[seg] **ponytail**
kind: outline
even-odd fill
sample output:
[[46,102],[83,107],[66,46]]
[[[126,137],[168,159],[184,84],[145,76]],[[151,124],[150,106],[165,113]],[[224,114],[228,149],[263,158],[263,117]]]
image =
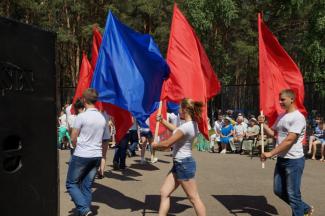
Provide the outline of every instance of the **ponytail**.
[[194,101],[188,98],[184,98],[181,103],[181,105],[182,109],[187,110],[187,111],[191,116],[193,120],[198,121],[200,119],[202,112],[202,107],[204,106],[203,102],[198,101]]

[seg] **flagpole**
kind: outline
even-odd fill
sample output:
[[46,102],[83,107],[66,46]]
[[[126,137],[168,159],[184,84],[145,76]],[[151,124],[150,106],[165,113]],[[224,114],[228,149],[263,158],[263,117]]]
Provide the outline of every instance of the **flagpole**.
[[[264,123],[265,122],[261,123],[261,152],[263,155],[264,151]],[[262,168],[265,168],[265,163],[266,162],[262,161]],[[261,109],[260,114],[263,118],[264,117],[263,113],[263,109],[262,111]]]
[[[158,135],[159,129],[159,127],[160,121],[157,121],[156,123],[154,137],[154,141],[157,142]],[[159,102],[159,106],[158,110],[157,115],[161,115],[162,105],[162,101]],[[154,161],[155,151],[156,150],[152,150],[151,155],[151,161]]]

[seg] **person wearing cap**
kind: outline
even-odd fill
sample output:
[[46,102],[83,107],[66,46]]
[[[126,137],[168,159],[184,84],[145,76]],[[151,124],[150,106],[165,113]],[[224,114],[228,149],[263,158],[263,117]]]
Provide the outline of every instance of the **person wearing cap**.
[[257,122],[256,118],[252,118],[249,120],[249,124],[243,140],[242,145],[242,154],[243,154],[248,151],[250,151],[252,150],[252,146],[254,142],[254,139],[257,139],[257,135],[258,137],[260,130],[260,126],[259,128],[258,121]]
[[230,146],[233,152],[237,152],[236,148],[235,143],[240,144],[242,141],[244,137],[247,130],[247,125],[244,121],[244,119],[242,115],[238,115],[237,119],[237,123],[234,127],[234,134],[233,139],[230,140]]
[[[303,147],[303,142],[306,129],[306,120],[304,116],[297,108],[295,104],[295,100],[296,96],[293,90],[289,89],[285,89],[280,92],[279,97],[279,102],[281,107],[285,112],[279,115],[272,128],[265,124],[264,127],[265,133],[276,138],[276,147],[271,151],[262,153],[260,157],[262,161],[277,155],[277,160],[274,172],[274,182],[273,187],[275,195],[291,206],[293,216],[313,215],[314,208],[303,201],[300,189],[301,185],[301,178],[303,173],[305,161]],[[264,123],[266,117],[263,116],[259,116],[259,122]]]
[[82,100],[86,109],[85,111],[77,116],[73,124],[71,133],[72,145],[76,148],[70,160],[67,176],[66,185],[67,190],[76,206],[79,215],[84,216],[89,216],[93,215],[90,209],[92,197],[92,185],[98,169],[102,176],[103,173],[101,163],[105,163],[106,154],[108,146],[109,133],[105,118],[102,113],[97,110],[94,105],[98,98],[98,94],[95,89],[90,88],[83,91]]

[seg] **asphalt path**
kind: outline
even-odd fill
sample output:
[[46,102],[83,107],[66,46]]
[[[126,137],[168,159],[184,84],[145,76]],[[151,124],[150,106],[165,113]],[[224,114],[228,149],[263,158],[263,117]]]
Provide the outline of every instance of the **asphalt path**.
[[[200,195],[207,209],[207,215],[212,216],[238,215],[267,216],[273,215],[290,216],[291,212],[289,206],[273,194],[273,173],[276,160],[267,160],[265,169],[261,169],[261,164],[258,157],[251,158],[247,155],[229,154],[220,154],[204,152],[198,152],[194,149],[193,153],[197,163],[197,169],[196,178]],[[127,158],[127,169],[122,171],[114,171],[112,167],[113,149],[108,151],[108,157],[104,179],[94,180],[92,210],[97,216],[146,216],[157,215],[160,200],[159,191],[161,185],[172,164],[171,152],[157,152],[159,160],[156,164],[140,164],[140,156]],[[302,194],[304,201],[314,206],[315,210],[314,216],[325,216],[325,164],[318,161],[306,160],[305,168],[302,181]],[[60,216],[76,216],[74,205],[65,189],[65,183],[70,155],[68,151],[60,150],[58,154],[60,163]],[[170,215],[189,216],[196,214],[182,189],[178,188],[172,195]],[[146,156],[149,158],[149,151]]]

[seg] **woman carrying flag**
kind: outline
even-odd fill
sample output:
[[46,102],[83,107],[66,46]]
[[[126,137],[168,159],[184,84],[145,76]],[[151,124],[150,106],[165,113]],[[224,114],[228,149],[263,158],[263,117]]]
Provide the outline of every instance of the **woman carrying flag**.
[[158,143],[153,141],[152,145],[153,149],[166,149],[173,146],[173,166],[166,178],[160,190],[161,192],[161,198],[159,212],[160,216],[167,215],[170,207],[170,195],[181,185],[187,196],[194,207],[197,215],[202,216],[206,215],[206,209],[199,195],[195,179],[196,163],[192,155],[192,144],[194,139],[199,133],[197,121],[201,115],[203,104],[202,102],[195,102],[190,99],[182,99],[181,105],[179,113],[181,119],[186,121],[178,127],[171,124],[164,119],[161,118],[161,116],[157,116],[157,120],[170,130],[173,131],[173,135],[168,139]]

